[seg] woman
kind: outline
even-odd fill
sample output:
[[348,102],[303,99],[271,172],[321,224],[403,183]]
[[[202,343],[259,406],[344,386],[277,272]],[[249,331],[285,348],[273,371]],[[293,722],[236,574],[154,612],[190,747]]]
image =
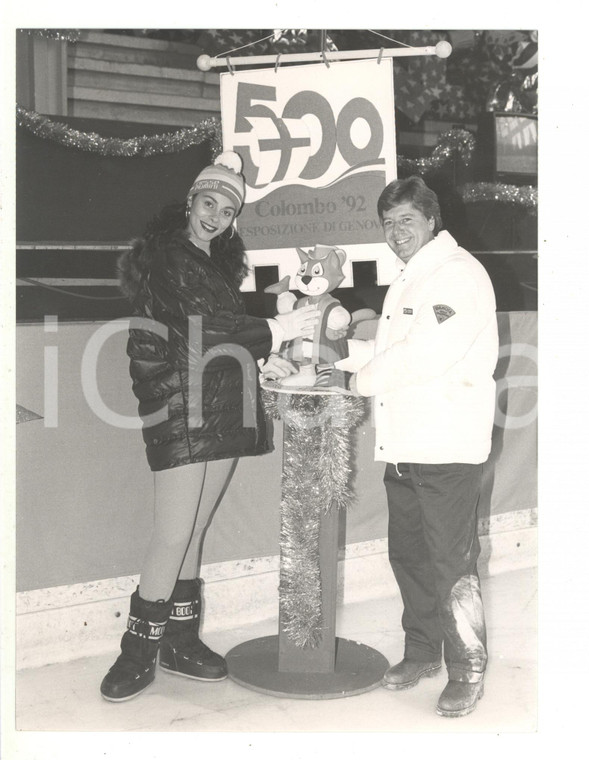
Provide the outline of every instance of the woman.
[[[199,638],[201,581],[198,576],[204,532],[239,457],[265,453],[269,448],[257,380],[257,361],[268,357],[285,340],[312,334],[319,314],[311,308],[268,320],[246,316],[239,287],[247,271],[243,244],[233,224],[243,204],[245,187],[239,155],[226,152],[197,176],[183,205],[167,207],[119,262],[121,286],[132,302],[137,319],[131,325],[128,349],[133,389],[138,401],[148,462],[154,473],[155,497],[154,529],[137,590],[131,595],[128,628],[122,638],[120,655],[101,683],[101,695],[109,701],[123,701],[138,695],[154,680],[156,658],[159,650],[161,667],[172,673],[201,680],[221,680],[227,676],[225,659],[210,650]],[[274,376],[282,377],[296,371],[290,363],[273,356],[268,365]]]

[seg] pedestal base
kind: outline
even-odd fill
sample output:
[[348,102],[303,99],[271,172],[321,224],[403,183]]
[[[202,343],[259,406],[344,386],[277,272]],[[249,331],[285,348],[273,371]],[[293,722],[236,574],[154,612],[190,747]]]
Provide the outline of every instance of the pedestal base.
[[233,648],[226,656],[230,676],[232,680],[252,690],[275,696],[302,699],[332,699],[350,696],[371,690],[379,685],[389,664],[382,654],[363,644],[336,637],[336,654],[334,671],[325,673],[307,672],[278,672],[279,636],[268,636],[245,642]]

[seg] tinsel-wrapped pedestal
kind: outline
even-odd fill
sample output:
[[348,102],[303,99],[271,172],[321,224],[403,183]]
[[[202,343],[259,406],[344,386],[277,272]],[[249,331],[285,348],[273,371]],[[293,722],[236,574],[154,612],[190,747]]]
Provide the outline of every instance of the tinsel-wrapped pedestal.
[[379,684],[389,664],[380,653],[362,644],[337,637],[335,632],[337,587],[338,542],[340,511],[348,506],[353,497],[351,488],[353,439],[355,429],[366,412],[364,399],[330,393],[302,393],[266,388],[264,392],[265,407],[270,415],[284,421],[284,431],[280,545],[279,634],[243,642],[228,653],[227,660],[231,678],[245,687],[277,696],[306,699],[322,699],[344,697],[370,690]]

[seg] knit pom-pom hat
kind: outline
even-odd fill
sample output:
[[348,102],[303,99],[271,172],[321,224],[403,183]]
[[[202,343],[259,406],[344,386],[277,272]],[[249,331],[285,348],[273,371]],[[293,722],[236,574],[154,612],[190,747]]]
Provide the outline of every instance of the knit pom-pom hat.
[[232,201],[236,209],[236,214],[240,211],[244,201],[245,193],[245,182],[241,173],[242,163],[240,156],[232,151],[225,151],[216,158],[213,164],[202,170],[195,180],[187,195],[188,205],[192,200],[193,196],[202,191],[207,190],[223,194]]

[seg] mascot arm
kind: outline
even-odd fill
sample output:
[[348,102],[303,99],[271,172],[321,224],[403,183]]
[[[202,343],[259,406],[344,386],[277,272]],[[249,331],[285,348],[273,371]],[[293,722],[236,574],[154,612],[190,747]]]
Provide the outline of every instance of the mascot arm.
[[294,293],[288,292],[284,292],[278,295],[277,300],[276,306],[278,314],[284,314],[292,311],[297,300],[297,298]]
[[342,305],[334,307],[329,314],[327,324],[328,327],[333,330],[342,330],[347,329],[351,322],[351,315]]

